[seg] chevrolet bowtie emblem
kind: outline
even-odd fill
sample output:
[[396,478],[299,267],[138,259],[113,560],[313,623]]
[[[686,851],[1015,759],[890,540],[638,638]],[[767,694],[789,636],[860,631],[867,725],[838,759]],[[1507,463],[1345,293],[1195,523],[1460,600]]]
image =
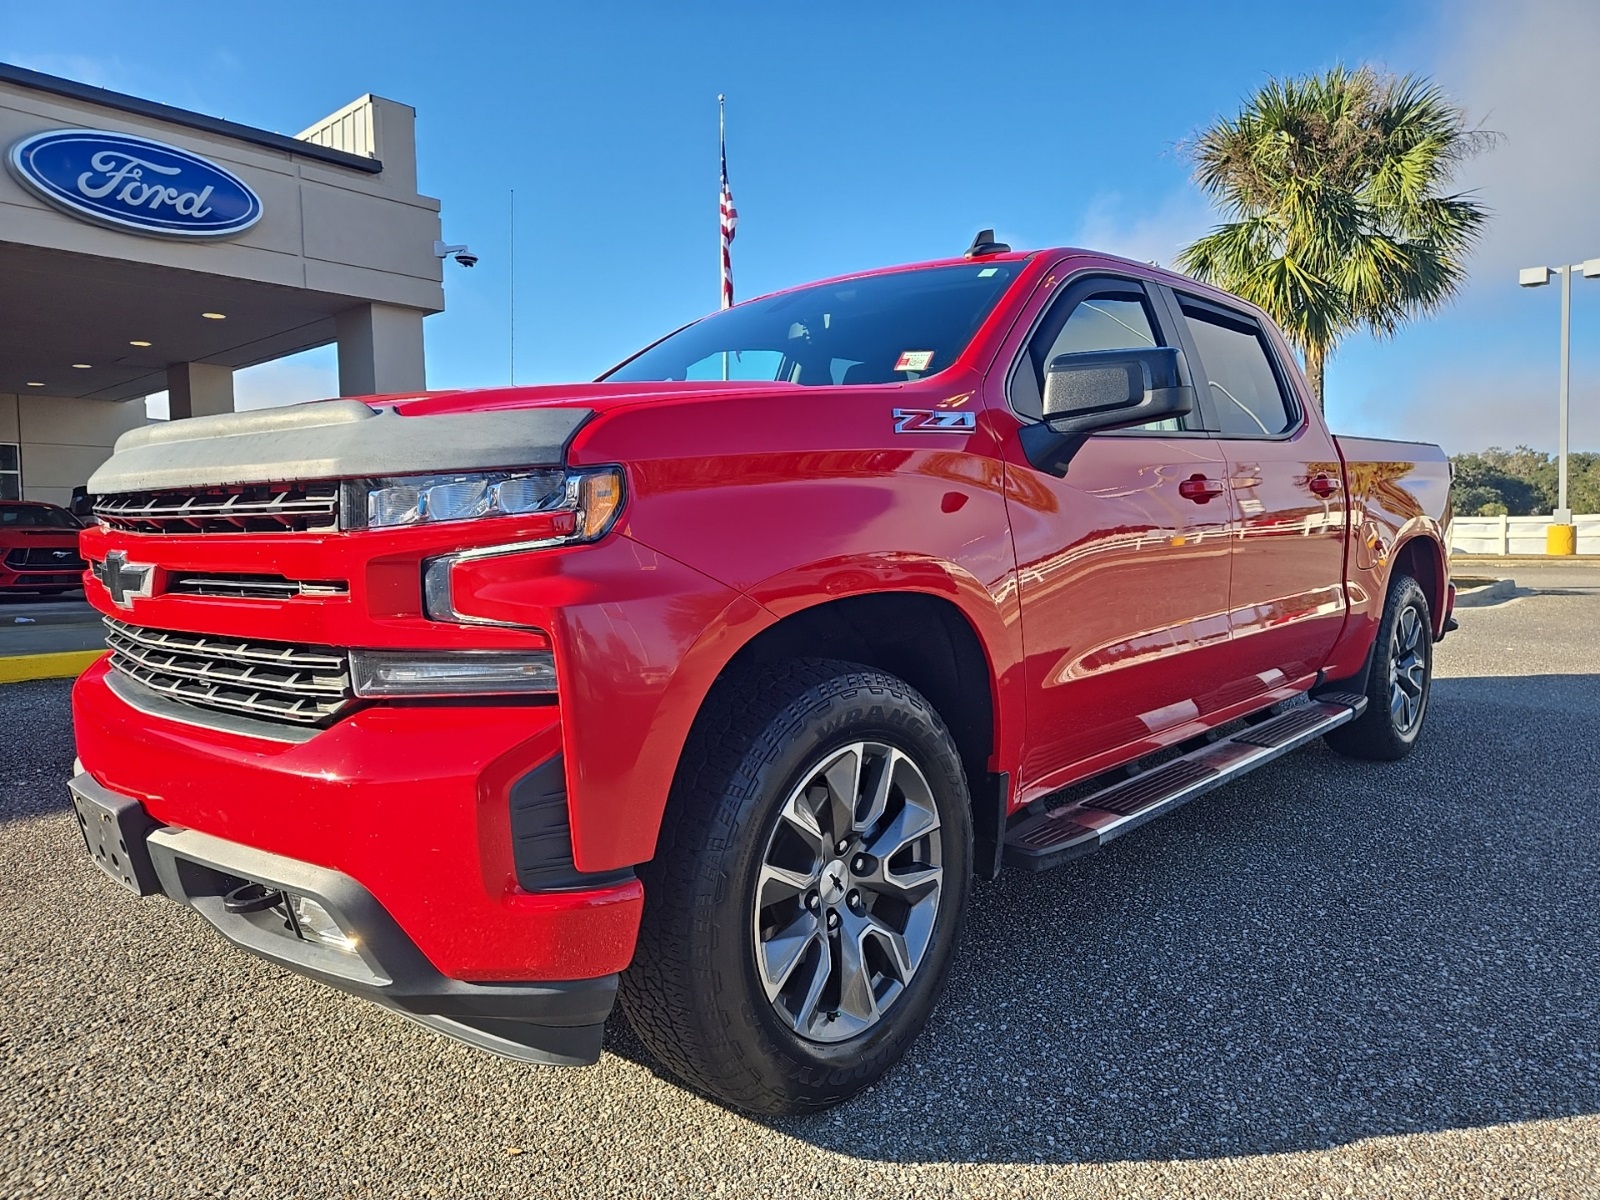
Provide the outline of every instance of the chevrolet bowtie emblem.
[[114,604],[122,608],[131,608],[133,597],[148,598],[152,593],[153,566],[129,563],[123,551],[110,551],[103,562],[94,564],[92,568],[93,574],[106,588]]

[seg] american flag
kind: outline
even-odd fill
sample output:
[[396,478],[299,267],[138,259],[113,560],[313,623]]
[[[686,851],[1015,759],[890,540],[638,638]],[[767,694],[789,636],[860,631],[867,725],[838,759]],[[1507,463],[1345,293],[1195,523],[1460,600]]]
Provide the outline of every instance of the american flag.
[[725,131],[721,136],[721,173],[719,199],[719,214],[721,245],[721,307],[725,309],[733,306],[733,282],[731,266],[731,245],[735,236],[738,216],[729,185],[726,164]]

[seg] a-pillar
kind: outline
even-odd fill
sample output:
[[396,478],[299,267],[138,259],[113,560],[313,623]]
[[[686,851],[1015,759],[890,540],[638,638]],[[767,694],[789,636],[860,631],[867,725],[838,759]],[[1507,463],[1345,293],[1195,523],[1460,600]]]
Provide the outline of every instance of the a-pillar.
[[177,363],[167,366],[167,377],[170,419],[179,419],[234,411],[233,368],[203,363]]
[[341,396],[376,395],[424,391],[426,384],[421,310],[372,302],[341,312],[336,317],[339,388]]

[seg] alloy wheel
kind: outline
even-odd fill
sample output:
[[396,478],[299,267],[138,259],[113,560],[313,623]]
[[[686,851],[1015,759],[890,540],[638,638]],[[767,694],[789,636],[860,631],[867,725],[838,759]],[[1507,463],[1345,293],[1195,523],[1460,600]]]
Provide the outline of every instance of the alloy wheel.
[[759,981],[776,1014],[801,1038],[826,1043],[845,1041],[873,1029],[906,988],[927,953],[936,925],[943,881],[941,827],[932,791],[920,766],[902,750],[884,743],[860,741],[832,750],[801,772],[800,782],[785,799],[763,854],[754,894],[754,952]]
[[1421,615],[1415,605],[1407,605],[1401,612],[1395,626],[1390,647],[1390,712],[1396,731],[1406,735],[1419,724],[1425,704],[1428,668],[1426,633]]

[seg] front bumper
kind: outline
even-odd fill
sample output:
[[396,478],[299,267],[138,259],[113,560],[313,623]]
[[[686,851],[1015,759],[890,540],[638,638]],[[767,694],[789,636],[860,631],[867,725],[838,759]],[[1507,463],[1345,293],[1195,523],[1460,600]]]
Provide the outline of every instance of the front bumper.
[[[428,1027],[475,1046],[516,1059],[554,1065],[585,1065],[597,1061],[618,984],[616,973],[572,981],[470,983],[441,974],[370,891],[341,872],[245,846],[193,830],[154,823],[138,800],[108,790],[84,771],[70,785],[89,849],[109,876],[138,894],[159,893],[195,909],[233,944],[297,972],[384,1005]],[[350,938],[351,946],[343,950],[298,934],[288,911],[289,896],[315,900]],[[226,901],[244,885],[259,885],[283,896],[279,904],[247,910]]]
[[476,984],[592,978],[619,973],[632,958],[644,893],[636,877],[578,877],[559,889],[529,891],[518,885],[509,796],[516,782],[561,752],[561,714],[555,705],[386,703],[362,708],[303,742],[284,742],[182,721],[131,705],[108,685],[104,659],[82,674],[73,691],[75,733],[82,766],[102,788],[137,800],[153,821],[345,876],[366,889],[440,975]]

